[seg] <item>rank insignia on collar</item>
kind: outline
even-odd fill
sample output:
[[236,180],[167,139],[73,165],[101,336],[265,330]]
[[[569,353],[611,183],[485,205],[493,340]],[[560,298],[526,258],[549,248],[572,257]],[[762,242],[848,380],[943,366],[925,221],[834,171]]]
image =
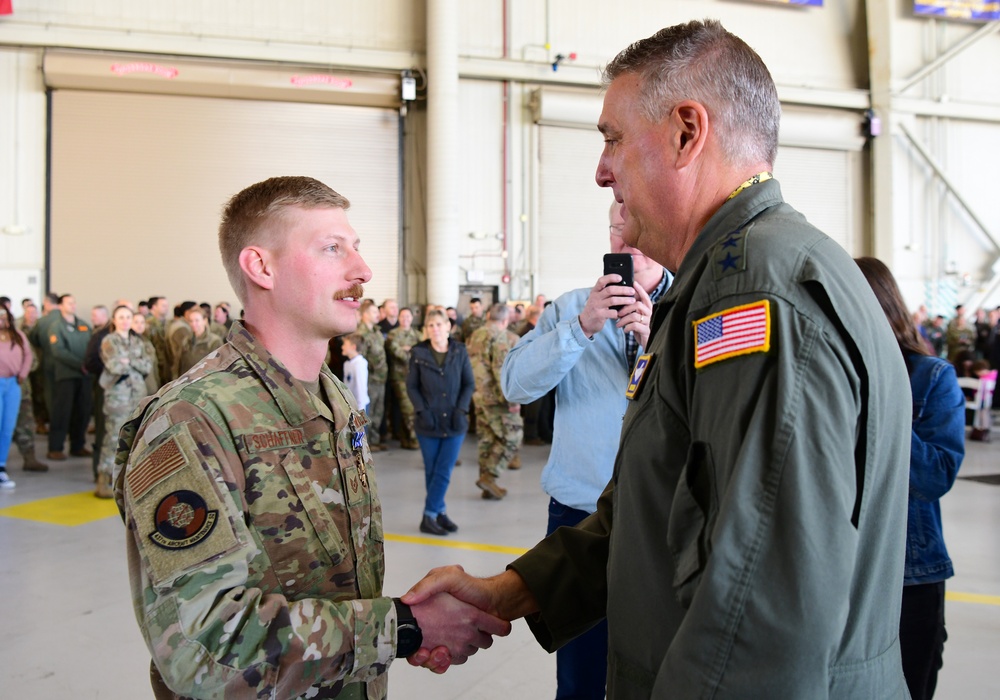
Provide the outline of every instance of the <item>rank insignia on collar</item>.
[[638,357],[634,366],[626,392],[626,397],[631,400],[635,399],[652,362],[653,358],[653,354],[646,354]]

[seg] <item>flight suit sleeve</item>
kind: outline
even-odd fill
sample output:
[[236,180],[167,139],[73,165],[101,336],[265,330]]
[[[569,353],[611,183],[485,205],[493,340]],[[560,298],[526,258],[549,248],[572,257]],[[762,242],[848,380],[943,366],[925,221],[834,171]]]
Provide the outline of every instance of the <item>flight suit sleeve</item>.
[[519,574],[539,604],[539,613],[527,617],[526,621],[539,644],[550,654],[605,618],[607,606],[607,569],[611,527],[613,519],[613,482],[609,482],[598,502],[597,511],[573,528],[561,527],[507,567]]
[[[688,367],[691,445],[674,494],[663,553],[674,558],[674,580],[666,582],[662,594],[674,595],[687,612],[659,668],[652,696],[736,698],[762,697],[827,698],[827,687],[816,687],[816,679],[828,678],[830,660],[835,658],[850,611],[850,588],[857,560],[858,532],[854,522],[859,477],[854,451],[862,415],[862,381],[845,341],[828,322],[771,297],[770,349],[714,360],[698,369]],[[697,314],[707,316],[730,307],[760,302],[761,295],[725,298]],[[885,582],[888,588],[902,584],[901,580]]]
[[385,670],[395,655],[395,612],[390,598],[339,600],[308,598],[294,601],[249,585],[250,564],[259,553],[250,532],[241,484],[242,466],[225,430],[196,407],[181,402],[156,409],[140,428],[119,488],[128,531],[127,544],[134,609],[153,661],[171,690],[186,697],[297,697],[319,681],[345,684],[372,680]]

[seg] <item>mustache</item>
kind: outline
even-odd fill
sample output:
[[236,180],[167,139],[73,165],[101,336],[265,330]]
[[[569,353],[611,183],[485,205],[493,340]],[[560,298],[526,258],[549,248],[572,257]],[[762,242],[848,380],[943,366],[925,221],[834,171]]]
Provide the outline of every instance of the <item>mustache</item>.
[[360,284],[356,284],[346,290],[340,291],[335,293],[334,298],[335,300],[339,300],[347,298],[352,298],[360,300],[364,294],[364,289]]

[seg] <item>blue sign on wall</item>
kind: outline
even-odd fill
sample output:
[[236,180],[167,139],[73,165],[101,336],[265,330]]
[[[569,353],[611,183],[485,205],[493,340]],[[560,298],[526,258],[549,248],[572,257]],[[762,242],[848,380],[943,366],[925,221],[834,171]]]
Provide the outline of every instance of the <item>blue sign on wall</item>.
[[983,22],[1000,20],[1000,2],[996,1],[970,0],[914,0],[914,13],[918,15],[944,19],[951,19]]

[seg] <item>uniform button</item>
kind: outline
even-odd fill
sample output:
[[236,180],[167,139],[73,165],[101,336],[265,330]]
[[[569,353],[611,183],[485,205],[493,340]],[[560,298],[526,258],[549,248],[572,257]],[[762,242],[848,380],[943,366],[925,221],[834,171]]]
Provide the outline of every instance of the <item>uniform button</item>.
[[445,412],[441,415],[443,415],[443,417],[447,417],[448,414]]

